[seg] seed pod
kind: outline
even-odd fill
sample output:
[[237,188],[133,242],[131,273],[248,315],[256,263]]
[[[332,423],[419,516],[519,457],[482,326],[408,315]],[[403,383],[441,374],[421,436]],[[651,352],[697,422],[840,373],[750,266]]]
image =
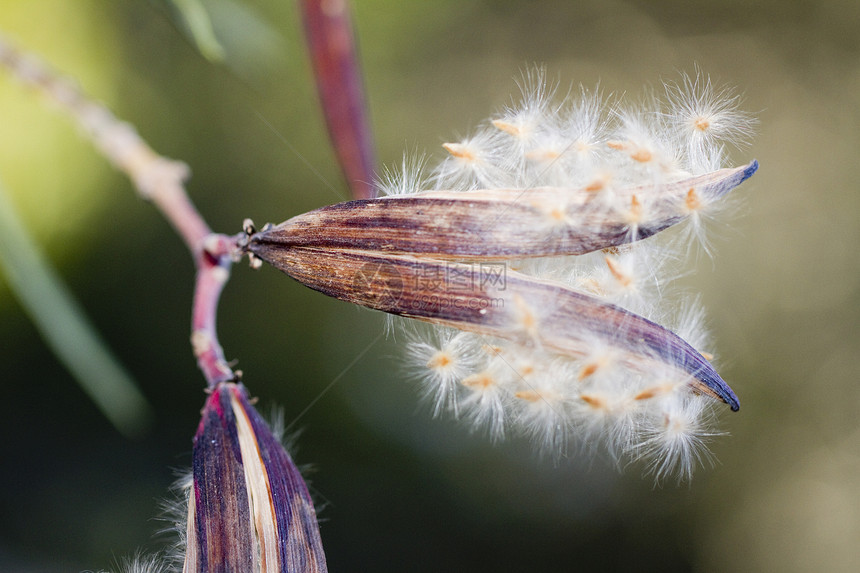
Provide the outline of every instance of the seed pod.
[[231,573],[322,572],[327,571],[314,508],[304,481],[289,456],[251,404],[244,386],[232,383],[221,383],[209,394],[194,441],[193,456],[193,485],[189,497],[186,555],[184,569],[185,573],[222,571]]
[[722,197],[755,173],[759,163],[753,161],[746,166],[721,170],[668,183],[650,183],[613,189],[609,196],[587,186],[580,188],[541,187],[529,189],[494,189],[466,191],[429,191],[407,195],[346,202],[324,207],[293,218],[254,237],[254,243],[280,244],[282,248],[313,247],[324,249],[355,249],[383,253],[409,254],[447,260],[478,260],[485,261],[560,255],[578,255],[643,239],[676,224]]
[[[442,145],[449,155],[425,179],[422,159],[403,161],[402,173],[386,172],[379,183],[383,198],[348,202],[325,207],[255,233],[252,228],[240,242],[255,264],[266,261],[311,288],[348,302],[425,322],[427,327],[402,321],[409,375],[419,380],[436,414],[445,410],[498,438],[512,431],[529,437],[555,457],[564,455],[571,437],[591,449],[599,439],[613,458],[645,459],[659,480],[673,472],[683,479],[708,457],[706,443],[715,434],[713,408],[719,399],[737,411],[738,399],[699,350],[708,343],[697,304],[666,297],[677,255],[697,243],[708,252],[705,224],[724,204],[723,197],[757,171],[758,162],[724,170],[726,145],[741,145],[755,123],[728,90],[714,91],[710,81],[685,81],[684,89],[667,86],[669,105],[653,98],[645,109],[607,102],[587,89],[557,104],[541,70],[524,78],[522,99],[461,141]],[[686,220],[682,233],[669,242],[650,237]],[[656,323],[671,324],[676,333]]]
[[694,349],[677,335],[655,323],[619,307],[553,282],[538,279],[506,269],[503,265],[489,263],[476,265],[446,262],[358,250],[298,246],[286,247],[281,243],[269,241],[265,231],[252,236],[247,247],[250,252],[307,286],[335,298],[390,313],[551,350],[562,355],[577,358],[587,357],[596,340],[623,355],[622,361],[633,370],[645,371],[658,365],[677,370],[696,391],[724,401],[734,412],[739,409],[738,399],[709,363]]

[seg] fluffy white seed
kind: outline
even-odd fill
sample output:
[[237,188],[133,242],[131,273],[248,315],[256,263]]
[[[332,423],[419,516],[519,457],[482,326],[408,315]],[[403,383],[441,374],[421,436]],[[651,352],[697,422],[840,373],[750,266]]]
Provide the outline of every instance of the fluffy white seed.
[[[671,184],[723,168],[726,144],[740,144],[752,132],[753,118],[737,109],[739,98],[699,75],[667,85],[663,102],[654,98],[638,106],[605,100],[598,91],[574,90],[562,102],[554,102],[555,86],[547,87],[542,70],[528,73],[522,84],[522,101],[503,110],[473,135],[444,145],[447,155],[433,171],[431,183],[436,190],[456,191],[484,198],[500,189],[518,189],[517,202],[533,206],[544,215],[542,228],[549,242],[569,228],[586,225],[602,217],[625,221],[627,236],[637,239],[640,226],[656,217],[688,219],[687,231],[674,238],[661,235],[622,247],[583,255],[507,261],[507,270],[556,281],[668,326],[710,359],[701,306],[671,297],[670,282],[679,275],[678,263],[694,238],[706,245],[702,224],[723,202],[693,186],[669,200],[662,191]],[[563,352],[545,346],[543,328],[557,301],[524,299],[515,295],[505,297],[512,335],[497,339],[444,327],[408,327],[407,354],[412,374],[419,379],[435,416],[447,411],[496,439],[508,434],[524,435],[555,458],[565,454],[570,446],[605,453],[618,462],[644,460],[656,478],[689,478],[695,467],[710,460],[705,444],[713,434],[715,400],[695,392],[688,375],[653,361],[653,357],[630,354],[620,331],[617,340],[592,337],[586,332]],[[546,201],[545,187],[576,189],[582,194]],[[396,182],[387,186],[399,194],[416,186]]]

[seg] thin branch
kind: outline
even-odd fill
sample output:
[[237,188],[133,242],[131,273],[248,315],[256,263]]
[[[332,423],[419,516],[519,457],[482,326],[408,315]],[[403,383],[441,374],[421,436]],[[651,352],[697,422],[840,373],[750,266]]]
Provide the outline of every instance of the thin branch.
[[210,388],[214,388],[218,383],[239,378],[239,373],[234,373],[227,362],[217,337],[216,323],[217,307],[221,292],[230,276],[231,258],[236,248],[236,240],[227,236],[213,234],[208,237],[205,248],[198,258],[192,317],[192,330],[191,341],[198,364],[204,375]]
[[160,211],[183,239],[195,262],[197,273],[192,320],[192,347],[210,388],[220,382],[237,378],[225,359],[215,331],[218,299],[229,276],[230,267],[237,251],[237,238],[213,233],[188,196],[183,183],[190,175],[190,169],[183,163],[160,156],[145,142],[130,124],[120,121],[104,106],[87,98],[75,83],[55,73],[33,56],[19,52],[0,37],[0,63],[23,83],[45,95],[78,122],[99,151],[117,168],[130,178],[141,197],[152,202]]

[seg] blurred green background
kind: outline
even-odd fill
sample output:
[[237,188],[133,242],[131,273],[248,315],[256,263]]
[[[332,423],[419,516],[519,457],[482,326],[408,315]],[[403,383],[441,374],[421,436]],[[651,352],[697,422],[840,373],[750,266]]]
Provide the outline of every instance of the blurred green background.
[[[551,78],[634,96],[698,65],[716,80],[738,86],[761,125],[750,148],[731,157],[736,165],[756,157],[763,167],[739,192],[746,197],[741,216],[718,223],[715,260],[689,261],[689,289],[703,293],[724,375],[742,400],[741,412],[723,415],[721,427],[731,434],[714,442],[717,467],[698,471],[691,485],[655,487],[637,465],[620,474],[604,459],[541,460],[520,440],[496,447],[452,421],[432,419],[401,372],[396,342],[379,338],[382,316],[326,299],[272,270],[237,266],[222,301],[218,327],[228,358],[235,358],[263,412],[280,404],[287,422],[302,428],[296,460],[313,465],[312,490],[323,506],[321,532],[331,571],[854,571],[860,564],[860,342],[860,4],[855,0],[407,1],[363,0],[354,9],[380,162],[398,163],[404,149],[438,152],[440,142],[468,132],[516,93],[514,78],[531,63],[544,63]],[[0,275],[0,351],[4,391],[0,423],[0,571],[52,571],[112,569],[123,556],[164,547],[158,511],[177,469],[186,468],[204,394],[188,342],[192,270],[190,257],[170,228],[50,105],[0,74],[0,175],[22,217],[155,408],[151,432],[136,442],[119,436],[46,347]],[[22,48],[39,54],[136,127],[156,151],[191,165],[190,194],[215,230],[238,233],[243,217],[275,222],[345,197],[345,188],[329,146],[308,69],[295,4],[272,0],[206,0],[227,63],[211,64],[200,56],[164,3],[142,1],[4,0],[0,29]],[[306,413],[302,412],[337,377],[337,382]]]

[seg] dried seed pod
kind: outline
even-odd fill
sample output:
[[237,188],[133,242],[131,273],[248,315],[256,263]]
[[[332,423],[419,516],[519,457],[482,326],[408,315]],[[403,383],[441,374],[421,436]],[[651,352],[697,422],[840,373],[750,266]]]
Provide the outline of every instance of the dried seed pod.
[[185,572],[227,571],[236,572],[289,572],[296,571],[323,572],[327,570],[314,508],[305,483],[290,457],[251,404],[244,386],[232,383],[221,383],[209,394],[194,441],[193,458],[193,483],[189,498]]
[[[683,87],[668,87],[668,111],[654,98],[645,109],[605,103],[599,95],[584,90],[557,105],[552,102],[554,90],[539,72],[525,76],[522,102],[508,108],[467,139],[443,145],[448,154],[425,181],[421,161],[404,160],[401,176],[387,172],[379,184],[386,197],[327,206],[248,236],[241,243],[253,260],[268,262],[304,284],[332,297],[424,322],[427,328],[403,320],[410,373],[421,382],[436,415],[445,409],[500,438],[510,430],[529,436],[556,457],[564,454],[569,437],[580,438],[590,450],[601,439],[612,457],[646,458],[658,479],[675,471],[683,479],[708,456],[705,444],[712,435],[713,407],[721,400],[737,411],[738,399],[698,349],[706,347],[707,337],[697,305],[671,299],[667,286],[679,253],[698,243],[708,252],[705,224],[725,203],[724,196],[756,172],[759,163],[722,169],[726,144],[741,144],[755,120],[737,109],[738,99],[728,90],[714,91],[709,81],[686,81]],[[672,240],[646,239],[684,221],[683,233]]]
[[610,199],[587,188],[540,187],[531,189],[494,189],[465,191],[430,191],[406,195],[352,201],[324,207],[298,216],[255,236],[255,243],[280,244],[283,248],[312,247],[323,249],[355,249],[384,253],[409,254],[447,260],[493,260],[560,255],[578,255],[643,239],[678,223],[699,209],[719,199],[755,173],[759,164],[755,160],[746,166],[721,170],[668,183],[650,183],[614,189]]
[[580,358],[587,356],[596,340],[616,350],[630,369],[644,371],[658,364],[679,371],[696,391],[722,400],[735,411],[740,408],[737,397],[700,353],[672,332],[653,322],[619,307],[553,282],[538,279],[509,270],[501,263],[463,264],[358,250],[292,246],[270,241],[264,232],[251,237],[247,247],[250,252],[307,286],[332,297],[373,309],[550,350],[565,356]]

